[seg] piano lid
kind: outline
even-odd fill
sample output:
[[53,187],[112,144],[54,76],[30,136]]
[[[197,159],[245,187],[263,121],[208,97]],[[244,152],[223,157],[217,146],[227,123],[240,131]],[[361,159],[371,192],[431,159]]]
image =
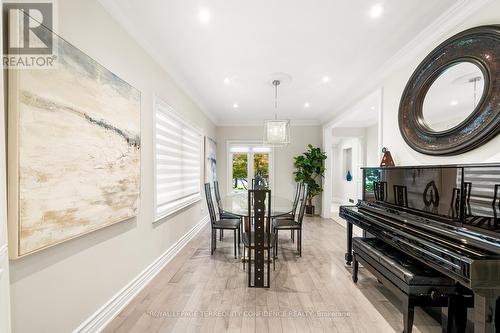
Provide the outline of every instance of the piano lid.
[[413,213],[436,219],[448,223],[459,226],[465,226],[471,229],[498,235],[500,231],[500,164],[485,164],[483,165],[456,165],[378,168],[363,168],[363,200],[370,202],[375,202]]

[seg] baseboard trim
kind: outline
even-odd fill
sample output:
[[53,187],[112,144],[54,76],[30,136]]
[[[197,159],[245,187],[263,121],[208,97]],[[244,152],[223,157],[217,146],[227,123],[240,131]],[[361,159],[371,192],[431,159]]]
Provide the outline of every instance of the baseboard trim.
[[101,332],[123,309],[127,305],[179,252],[189,241],[193,239],[204,226],[208,223],[209,219],[207,215],[174,244],[114,296],[72,332],[77,333],[93,333]]

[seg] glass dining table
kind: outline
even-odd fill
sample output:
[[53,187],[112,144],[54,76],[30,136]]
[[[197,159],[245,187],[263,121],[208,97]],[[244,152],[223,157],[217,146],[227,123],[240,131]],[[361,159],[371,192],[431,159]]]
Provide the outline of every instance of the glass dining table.
[[[247,220],[249,215],[248,210],[248,191],[233,193],[221,198],[222,203],[222,207],[225,212],[231,213],[242,217],[242,218]],[[282,197],[271,195],[271,217],[275,217],[287,214],[292,210],[293,202],[290,200]],[[248,255],[246,256],[242,256],[241,259],[244,263],[248,261]],[[244,232],[248,230],[248,225],[244,223]]]
[[[248,192],[245,191],[231,194],[221,198],[222,202],[222,206],[224,211],[230,213],[243,217],[248,217]],[[271,217],[275,217],[283,215],[289,213],[292,209],[293,202],[290,200],[282,197],[271,195]]]

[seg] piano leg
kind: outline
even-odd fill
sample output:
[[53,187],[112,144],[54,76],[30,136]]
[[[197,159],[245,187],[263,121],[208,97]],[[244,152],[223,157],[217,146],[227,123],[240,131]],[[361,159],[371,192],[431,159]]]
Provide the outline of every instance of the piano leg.
[[403,315],[403,324],[404,328],[403,333],[410,333],[412,332],[414,316],[414,305],[411,298],[405,298],[403,301],[403,309],[402,307]]
[[351,265],[352,259],[352,242],[353,228],[353,224],[347,221],[347,233],[346,231],[347,237],[347,251],[345,254],[346,265]]
[[485,290],[474,290],[474,333],[493,333],[500,332],[500,316],[496,312],[496,308],[497,302],[500,296],[500,290],[483,289]]
[[467,322],[467,309],[468,307],[463,297],[457,297],[459,298],[455,301],[457,302],[455,306],[455,314],[454,318],[455,324],[457,328],[457,333],[464,333],[466,332]]

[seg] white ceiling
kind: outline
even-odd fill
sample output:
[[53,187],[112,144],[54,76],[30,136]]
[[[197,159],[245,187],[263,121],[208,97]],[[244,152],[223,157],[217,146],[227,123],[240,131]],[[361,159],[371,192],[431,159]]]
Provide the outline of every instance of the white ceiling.
[[[292,77],[291,83],[280,88],[278,117],[296,120],[318,121],[333,117],[345,100],[345,96],[361,88],[364,82],[420,32],[460,0],[383,0],[379,1],[361,0],[340,1],[326,0],[305,1],[301,0],[230,0],[197,1],[193,0],[100,0],[103,4],[138,40],[169,72],[206,113],[218,124],[258,121],[274,117],[274,91],[268,82],[276,71],[286,73]],[[381,3],[384,8],[383,14],[375,19],[370,16],[372,6]],[[208,23],[200,23],[199,10],[206,10],[211,17]],[[330,82],[323,82],[323,76],[329,76]],[[223,82],[227,76],[230,80],[229,85]],[[310,108],[303,107],[308,101]],[[235,102],[239,108],[232,108]]]
[[382,91],[379,89],[361,99],[342,113],[341,115],[334,120],[331,124],[332,129],[335,130],[339,128],[357,128],[355,129],[371,127],[378,124],[379,118],[379,113],[382,101]]

